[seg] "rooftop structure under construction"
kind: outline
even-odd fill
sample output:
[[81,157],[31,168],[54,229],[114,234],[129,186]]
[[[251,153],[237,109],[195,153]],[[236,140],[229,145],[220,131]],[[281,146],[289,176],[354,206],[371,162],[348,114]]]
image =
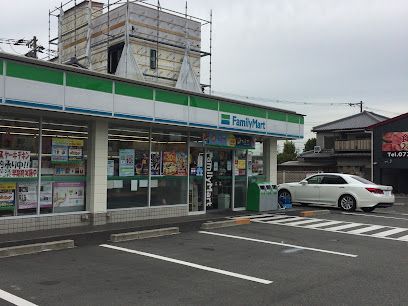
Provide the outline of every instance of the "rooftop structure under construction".
[[[75,64],[97,72],[108,73],[136,80],[149,82],[198,92],[211,85],[211,20],[206,20],[187,15],[187,4],[185,14],[162,8],[159,2],[155,6],[146,2],[125,0],[101,2],[85,0],[79,3],[75,0],[71,0],[50,12],[50,31],[51,33],[51,17],[58,17],[58,37],[52,38],[50,33],[50,44],[57,46],[58,56],[52,60],[60,63]],[[206,56],[209,60],[209,80],[204,84],[200,84],[201,58]],[[201,39],[203,26],[207,26],[210,36],[209,48],[210,52],[203,52]]]

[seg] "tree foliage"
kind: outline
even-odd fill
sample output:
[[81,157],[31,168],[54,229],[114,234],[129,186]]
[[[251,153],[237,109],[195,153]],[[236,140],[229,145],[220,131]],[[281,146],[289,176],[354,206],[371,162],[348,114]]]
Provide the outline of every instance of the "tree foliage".
[[307,140],[305,144],[304,151],[304,152],[308,151],[312,151],[316,145],[316,138],[311,138]]
[[289,161],[293,161],[297,159],[297,155],[296,148],[294,142],[290,141],[285,141],[284,145],[283,152],[278,154],[277,158],[278,162],[278,164],[283,163]]

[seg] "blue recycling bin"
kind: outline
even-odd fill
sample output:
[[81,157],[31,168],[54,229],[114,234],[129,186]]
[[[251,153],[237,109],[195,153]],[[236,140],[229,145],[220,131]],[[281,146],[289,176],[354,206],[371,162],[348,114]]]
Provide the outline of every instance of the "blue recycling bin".
[[288,197],[280,196],[279,198],[279,202],[280,206],[284,209],[288,209],[292,208],[292,203],[290,198]]

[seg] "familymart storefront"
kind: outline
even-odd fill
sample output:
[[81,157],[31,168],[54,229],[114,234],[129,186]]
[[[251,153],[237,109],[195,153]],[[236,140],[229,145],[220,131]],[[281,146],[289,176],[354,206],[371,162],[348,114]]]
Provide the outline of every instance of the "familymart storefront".
[[216,209],[245,209],[247,184],[252,179],[276,181],[276,143],[278,139],[294,139],[303,137],[303,116],[283,110],[250,105],[242,102],[142,83],[70,67],[0,53],[0,233],[23,231],[162,218],[204,213]]

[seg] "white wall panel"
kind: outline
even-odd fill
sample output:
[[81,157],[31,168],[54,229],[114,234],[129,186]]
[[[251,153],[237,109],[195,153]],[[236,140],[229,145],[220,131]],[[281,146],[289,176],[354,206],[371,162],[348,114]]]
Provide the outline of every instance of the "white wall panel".
[[215,126],[215,128],[218,124],[218,111],[211,110],[193,107],[190,107],[190,115],[189,113],[190,123],[192,123]]
[[38,104],[45,104],[62,107],[64,98],[64,90],[63,86],[47,83],[23,79],[11,77],[6,77],[6,86],[5,91],[6,99],[10,100],[30,102]]
[[270,120],[269,118],[267,125],[267,127],[268,133],[272,133],[282,135],[286,135],[286,134],[287,126],[286,128],[287,122],[283,121],[275,120]]
[[154,101],[150,100],[120,95],[115,95],[114,100],[114,111],[116,115],[116,113],[134,116],[153,118],[154,116]]
[[100,92],[96,91],[77,88],[66,86],[66,97],[65,106],[67,107],[78,108],[86,110],[92,110],[104,112],[109,112],[109,113],[113,111],[113,95],[109,93]]
[[174,121],[179,122],[188,122],[188,107],[183,105],[174,104],[155,101],[155,118],[157,119],[161,119]]

